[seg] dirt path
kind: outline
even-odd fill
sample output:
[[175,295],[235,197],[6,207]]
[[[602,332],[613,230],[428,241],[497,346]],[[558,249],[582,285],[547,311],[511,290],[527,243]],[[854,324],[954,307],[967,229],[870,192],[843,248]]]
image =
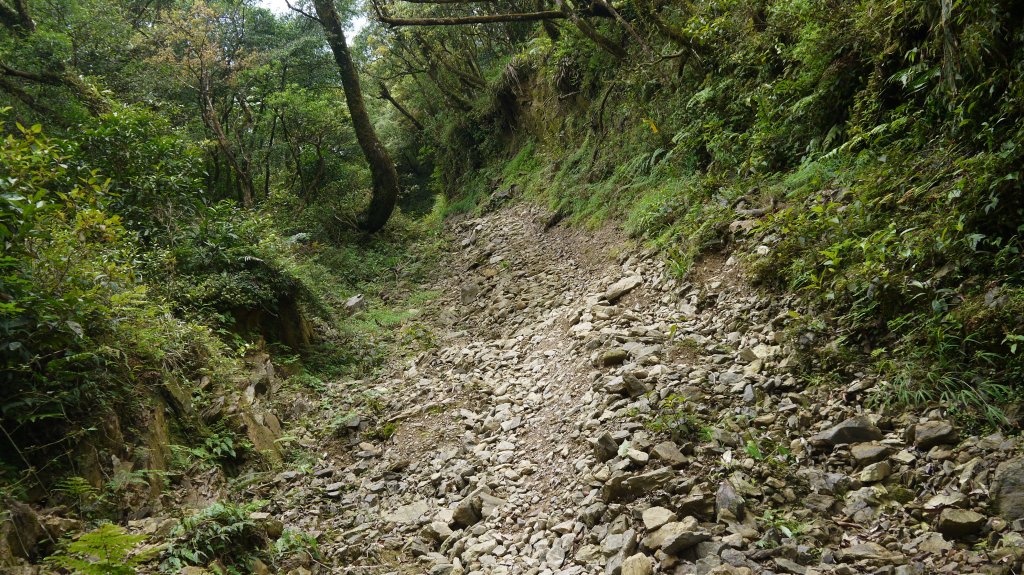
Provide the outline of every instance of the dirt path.
[[[1010,456],[1015,444],[998,436],[963,441],[935,412],[923,419],[873,413],[863,407],[864,392],[877,383],[867,374],[838,385],[810,387],[793,375],[795,335],[786,331],[797,313],[794,301],[763,295],[746,284],[732,257],[708,258],[690,283],[670,279],[659,259],[638,257],[616,233],[544,228],[546,213],[520,204],[452,226],[459,256],[447,259],[433,321],[437,346],[376,382],[389,403],[382,419],[397,424],[392,438],[337,450],[316,470],[279,476],[276,487],[291,495],[284,522],[319,535],[327,562],[336,573],[526,574],[783,573],[920,573],[1010,564],[1008,545],[1021,539],[1019,521],[983,551],[956,545],[959,539],[993,531],[987,506],[995,465]],[[926,506],[936,493],[951,498]]]

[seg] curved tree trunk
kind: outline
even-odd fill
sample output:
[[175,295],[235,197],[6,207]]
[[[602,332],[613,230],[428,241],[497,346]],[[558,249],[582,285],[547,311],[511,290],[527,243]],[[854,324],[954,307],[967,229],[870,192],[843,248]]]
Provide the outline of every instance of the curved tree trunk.
[[340,18],[332,0],[314,0],[316,14],[325,32],[339,69],[346,100],[357,139],[370,167],[373,186],[372,198],[360,225],[366,231],[372,233],[382,229],[395,208],[399,189],[398,175],[393,162],[377,136],[365,107],[358,75],[347,46]]

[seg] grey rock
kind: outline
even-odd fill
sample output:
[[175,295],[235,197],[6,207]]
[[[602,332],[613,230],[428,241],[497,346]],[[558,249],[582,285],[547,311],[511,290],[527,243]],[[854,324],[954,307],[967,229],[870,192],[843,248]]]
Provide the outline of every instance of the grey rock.
[[878,443],[869,442],[867,443],[857,443],[851,446],[851,455],[855,463],[859,465],[868,465],[881,461],[885,459],[894,452],[894,448],[890,446]]
[[813,436],[810,441],[813,445],[822,446],[834,446],[840,444],[848,444],[879,440],[883,437],[881,432],[866,416],[857,416],[846,420],[833,427]]
[[1000,517],[1008,521],[1014,521],[1024,519],[1024,457],[1018,457],[1001,463],[997,468],[994,476],[993,501]]
[[653,457],[673,467],[678,467],[685,464],[687,460],[674,442],[667,441],[658,444],[653,447],[650,452]]
[[622,349],[612,349],[614,350],[609,350],[603,353],[600,358],[600,365],[606,367],[620,365],[628,359],[628,353]]
[[625,395],[631,397],[636,397],[644,394],[651,390],[647,384],[631,374],[627,374],[612,378],[605,386],[605,390],[611,394]]
[[843,513],[854,521],[861,523],[867,523],[876,517],[880,512],[879,507],[881,503],[878,497],[878,494],[873,487],[865,487],[851,492],[846,495],[843,509]]
[[881,481],[888,477],[891,473],[891,466],[888,461],[882,461],[866,466],[861,472],[858,477],[862,483],[873,483]]
[[405,505],[399,507],[393,511],[384,514],[383,517],[386,521],[403,524],[410,524],[418,522],[419,519],[430,510],[429,503],[425,500],[421,500]]
[[618,445],[610,433],[606,431],[598,437],[592,439],[590,442],[595,458],[600,462],[605,462],[614,458],[618,452]]
[[621,501],[632,501],[665,485],[675,475],[670,467],[664,467],[644,474],[634,475],[618,472],[611,477],[605,484],[602,490],[602,497],[606,502]]
[[366,303],[364,295],[358,294],[347,299],[344,305],[345,310],[348,315],[352,315],[366,308]]
[[774,560],[778,568],[785,573],[790,573],[798,575],[806,575],[808,572],[808,568],[784,557],[776,557]]
[[736,490],[731,481],[725,480],[721,482],[716,494],[715,505],[715,512],[718,520],[742,520],[745,509],[745,501]]
[[987,522],[987,517],[974,511],[952,508],[947,508],[942,511],[937,519],[936,530],[944,535],[955,538],[961,538],[978,535]]
[[642,520],[646,529],[652,531],[668,523],[676,521],[677,515],[668,509],[658,506],[649,508],[642,513]]
[[840,550],[838,557],[842,562],[851,562],[864,561],[876,563],[884,563],[898,560],[900,556],[889,551],[880,544],[873,542],[866,542],[864,543],[856,544],[844,549]]
[[476,300],[480,293],[481,289],[480,285],[476,281],[472,281],[463,284],[460,289],[460,299],[463,305],[467,305],[472,303]]
[[948,422],[944,421],[931,421],[913,426],[913,441],[916,447],[922,450],[927,450],[937,445],[955,444],[958,440],[959,436],[954,426]]
[[612,303],[614,303],[624,295],[632,291],[642,283],[642,278],[637,275],[632,275],[621,279],[607,288],[604,294],[604,299]]
[[699,525],[696,519],[692,517],[687,517],[683,521],[667,523],[645,538],[642,543],[645,548],[653,550],[660,550],[667,554],[674,555],[710,539],[710,534],[699,529]]
[[953,544],[945,540],[942,535],[936,532],[927,532],[911,541],[911,546],[916,547],[919,551],[932,554],[941,554],[953,549]]
[[641,553],[638,553],[627,558],[622,562],[621,569],[621,575],[653,575],[654,571],[652,559]]
[[482,519],[482,502],[480,498],[475,496],[471,496],[460,501],[453,511],[452,516],[453,521],[456,526],[464,528],[472,526]]
[[433,521],[422,528],[421,534],[426,538],[438,544],[442,542],[453,534],[453,532],[447,524],[441,521]]

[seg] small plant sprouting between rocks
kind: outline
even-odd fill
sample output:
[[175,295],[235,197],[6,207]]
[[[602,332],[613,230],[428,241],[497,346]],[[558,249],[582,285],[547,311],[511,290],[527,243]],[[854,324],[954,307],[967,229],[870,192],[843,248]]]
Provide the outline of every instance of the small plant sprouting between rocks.
[[137,553],[132,552],[146,539],[144,535],[130,535],[121,527],[108,523],[104,523],[94,530],[81,535],[75,540],[67,544],[63,552],[47,557],[47,562],[55,567],[65,569],[77,575],[135,575],[137,566],[153,557],[155,550],[149,550]]
[[674,440],[692,439],[701,434],[707,426],[707,422],[691,408],[684,396],[676,394],[671,394],[660,401],[654,413],[645,423],[645,427],[651,432],[668,435]]
[[755,544],[761,548],[775,548],[782,544],[782,539],[790,539],[799,537],[808,530],[808,526],[801,522],[786,516],[772,509],[766,509],[759,522],[764,526],[765,530],[761,538]]
[[397,432],[398,426],[396,422],[387,422],[376,426],[366,432],[366,438],[383,441],[389,439]]

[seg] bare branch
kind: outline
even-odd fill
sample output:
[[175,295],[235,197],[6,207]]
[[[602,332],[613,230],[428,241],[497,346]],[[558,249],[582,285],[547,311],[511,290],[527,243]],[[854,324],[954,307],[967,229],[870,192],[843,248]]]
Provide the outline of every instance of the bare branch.
[[293,6],[289,0],[285,0],[286,5],[293,11],[298,13],[307,18],[315,21],[322,24],[321,20],[317,17],[295,6]]

